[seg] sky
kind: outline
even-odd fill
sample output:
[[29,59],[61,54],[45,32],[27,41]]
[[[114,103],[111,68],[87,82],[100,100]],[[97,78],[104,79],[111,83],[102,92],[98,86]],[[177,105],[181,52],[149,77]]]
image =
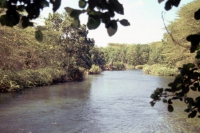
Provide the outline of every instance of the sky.
[[[165,2],[164,2],[160,4],[159,5],[158,0],[118,0],[122,5],[123,3],[124,11],[124,15],[120,15],[116,14],[114,19],[126,19],[130,22],[130,26],[125,27],[118,23],[118,31],[111,38],[107,33],[107,31],[104,24],[102,23],[97,29],[93,30],[89,30],[88,38],[94,38],[95,42],[95,44],[99,47],[103,47],[107,46],[108,43],[113,43],[134,44],[147,44],[153,42],[159,41],[162,39],[163,35],[166,31],[165,31],[161,13],[164,11],[164,17],[166,25],[167,23],[171,21],[177,16],[176,13],[180,7],[194,0],[182,0],[178,8],[174,7],[169,11],[164,10],[164,6]],[[79,9],[78,4],[78,0],[62,0],[61,6],[57,12],[61,13],[65,12],[64,7],[70,7],[75,9]],[[41,16],[46,18],[51,11],[51,8],[46,8],[42,11]],[[80,15],[80,20],[82,24],[86,24],[87,22],[87,17],[84,13],[83,15]]]

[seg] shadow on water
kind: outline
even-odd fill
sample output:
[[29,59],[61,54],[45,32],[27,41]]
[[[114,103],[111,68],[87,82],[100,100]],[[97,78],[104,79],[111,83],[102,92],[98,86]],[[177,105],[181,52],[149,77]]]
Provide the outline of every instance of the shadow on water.
[[106,71],[99,75],[89,75],[85,81],[81,82],[72,82],[44,87],[34,88],[23,91],[19,94],[0,94],[0,131],[8,133],[26,133],[30,132],[35,133],[83,133],[150,133],[157,132],[155,133],[183,132],[192,133],[200,131],[199,119],[187,119],[183,112],[184,108],[184,104],[176,103],[175,113],[169,113],[165,104],[161,103],[156,104],[156,106],[152,108],[149,103],[151,99],[149,97],[155,88],[163,86],[167,88],[167,84],[174,79],[171,77],[162,77],[142,74],[141,70],[131,70],[129,71]]

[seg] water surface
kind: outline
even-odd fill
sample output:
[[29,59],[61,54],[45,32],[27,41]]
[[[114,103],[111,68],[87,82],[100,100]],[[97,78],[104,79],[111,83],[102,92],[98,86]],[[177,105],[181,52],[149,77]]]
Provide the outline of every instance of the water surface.
[[142,74],[141,70],[131,70],[127,71],[106,71],[99,75],[91,75],[87,76],[86,80],[82,82],[74,82],[44,87],[33,88],[23,91],[18,94],[0,94],[0,132],[7,133],[85,133],[182,133],[194,133],[200,131],[200,123],[199,119],[188,119],[183,111],[184,109],[184,104],[176,103],[175,113],[171,113],[167,112],[167,106],[161,102],[155,105],[155,107],[151,107],[149,103],[151,101],[150,96],[153,91],[158,87],[166,87],[169,82],[174,79],[171,77],[162,77]]

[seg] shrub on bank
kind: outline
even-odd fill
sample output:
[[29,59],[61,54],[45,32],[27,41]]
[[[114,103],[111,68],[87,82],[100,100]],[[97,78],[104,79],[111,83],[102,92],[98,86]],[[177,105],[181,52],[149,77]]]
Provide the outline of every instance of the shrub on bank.
[[125,68],[125,67],[124,63],[120,62],[115,62],[114,61],[113,66],[116,70],[124,70]]
[[67,80],[70,81],[80,81],[84,79],[84,71],[86,70],[79,67],[76,67],[70,66],[67,71]]
[[89,74],[100,74],[102,70],[101,69],[100,67],[96,65],[92,65],[91,69],[89,70]]
[[63,69],[55,68],[51,68],[45,67],[47,68],[42,68],[35,70],[28,69],[20,71],[2,70],[0,70],[0,77],[4,77],[0,79],[0,90],[3,92],[8,92],[18,90],[25,88],[28,88],[38,86],[50,85],[51,84],[60,81],[63,76],[66,76],[66,71]]
[[144,65],[143,70],[142,69],[143,73],[148,74],[156,75],[163,76],[172,76],[176,75],[178,71],[177,70],[176,68],[170,68],[164,65],[159,64],[155,64],[153,65],[149,66],[151,65]]
[[143,69],[143,65],[138,65],[134,67],[136,68],[134,69]]

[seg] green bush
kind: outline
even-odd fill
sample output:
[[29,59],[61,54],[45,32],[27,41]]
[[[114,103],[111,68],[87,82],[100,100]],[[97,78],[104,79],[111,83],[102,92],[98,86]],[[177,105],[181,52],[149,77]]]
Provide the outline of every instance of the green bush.
[[163,76],[172,76],[176,75],[178,71],[177,70],[176,68],[170,68],[164,65],[159,64],[155,64],[153,65],[149,66],[151,65],[144,65],[143,68],[143,73],[148,74],[156,75]]
[[40,86],[49,85],[56,82],[60,81],[63,76],[66,76],[66,71],[63,69],[55,68],[51,68],[45,67],[47,68],[41,68],[36,70],[28,69],[20,71],[0,70],[0,76],[4,78],[1,78],[0,81],[0,90],[3,92],[7,92],[21,89],[26,88],[28,88],[36,86]]
[[67,71],[67,80],[70,81],[80,81],[84,79],[84,69],[76,67],[70,66]]
[[92,66],[90,70],[89,69],[89,74],[100,74],[102,70],[101,69],[99,66],[93,65]]
[[116,70],[124,70],[125,68],[125,67],[124,63],[120,62],[115,62],[114,61],[113,66]]

